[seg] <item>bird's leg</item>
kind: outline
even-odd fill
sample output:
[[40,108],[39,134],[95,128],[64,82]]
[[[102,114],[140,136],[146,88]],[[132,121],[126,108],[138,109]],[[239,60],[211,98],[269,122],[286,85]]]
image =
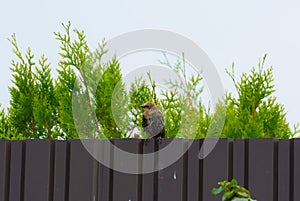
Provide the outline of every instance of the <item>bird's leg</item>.
[[149,142],[151,138],[152,140],[152,137],[144,139],[144,142],[146,146]]
[[162,137],[160,136],[156,138],[161,145],[162,142]]

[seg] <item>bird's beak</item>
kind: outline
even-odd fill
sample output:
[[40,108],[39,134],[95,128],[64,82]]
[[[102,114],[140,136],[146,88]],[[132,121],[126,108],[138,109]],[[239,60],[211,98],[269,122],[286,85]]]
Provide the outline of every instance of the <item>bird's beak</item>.
[[144,108],[144,105],[139,106],[142,108]]

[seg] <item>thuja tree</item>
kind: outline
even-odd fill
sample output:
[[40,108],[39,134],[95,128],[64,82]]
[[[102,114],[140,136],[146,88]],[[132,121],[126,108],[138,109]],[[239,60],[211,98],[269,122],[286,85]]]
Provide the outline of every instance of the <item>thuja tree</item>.
[[[72,40],[70,28],[70,23],[63,25],[65,31],[64,35],[59,32],[55,33],[57,39],[61,44],[61,54],[62,59],[59,63],[60,67],[57,88],[57,95],[59,103],[59,119],[62,123],[62,127],[67,138],[78,138],[78,131],[82,132],[79,137],[89,137],[104,138],[118,138],[123,137],[126,131],[123,127],[119,128],[114,119],[111,104],[112,106],[113,93],[118,84],[118,91],[117,96],[125,95],[120,66],[118,61],[114,56],[110,61],[103,63],[101,59],[108,51],[105,47],[106,43],[102,41],[94,52],[91,52],[88,46],[84,32],[74,29],[76,39]],[[113,107],[117,107],[119,111],[123,111],[127,104],[119,103]],[[73,112],[85,114],[78,119],[73,119]],[[123,112],[123,117],[119,116],[120,121],[125,121],[126,117]],[[74,93],[77,98],[74,101]],[[77,130],[76,130],[74,122],[76,122]],[[124,123],[119,124],[124,126]]]
[[24,137],[20,134],[17,133],[16,129],[12,126],[10,122],[7,114],[3,108],[1,110],[1,103],[0,106],[0,139],[10,139],[17,140],[24,139]]
[[[133,83],[131,84],[129,92],[129,99],[130,101],[128,106],[130,115],[129,114],[130,121],[130,125],[129,129],[128,136],[133,136],[139,134],[137,135],[146,136],[143,132],[142,125],[142,116],[143,110],[141,107],[144,103],[148,101],[155,102],[155,97],[152,96],[153,94],[150,87],[142,77],[137,77]],[[155,84],[151,86],[155,87]],[[148,79],[150,77],[150,73],[149,75]]]
[[111,61],[104,65],[101,71],[100,78],[96,92],[96,98],[95,96],[96,104],[96,108],[97,120],[99,121],[101,129],[106,138],[119,138],[126,137],[127,132],[129,128],[128,121],[128,116],[126,112],[128,109],[128,104],[125,90],[125,86],[122,79],[120,64],[116,58],[114,57]]
[[13,50],[18,60],[13,60],[11,70],[13,73],[13,86],[9,87],[11,98],[8,118],[11,125],[16,131],[19,134],[27,138],[55,138],[55,131],[57,123],[57,102],[55,96],[54,82],[50,74],[50,66],[45,56],[42,56],[37,62],[34,60],[34,56],[29,47],[25,55],[22,54],[18,47],[15,35],[13,35],[10,40],[10,41],[13,46]]
[[[264,66],[266,58],[266,55],[264,55],[257,68],[253,68],[249,74],[243,73],[239,80],[235,79],[234,68],[234,63],[232,66],[231,71],[227,70],[227,73],[232,80],[237,91],[237,97],[235,97],[229,92],[226,96],[224,101],[226,106],[226,122],[221,137],[237,138],[253,138],[257,137],[270,138],[279,138],[286,139],[294,136],[299,131],[291,131],[288,123],[286,120],[286,114],[283,105],[278,103],[275,96],[273,95],[275,91],[274,86],[273,67],[265,68]],[[220,106],[219,111],[224,110]]]
[[[212,115],[209,107],[205,107],[201,99],[203,88],[201,72],[188,76],[184,56],[173,65],[166,59],[163,63],[182,77],[182,83],[166,82],[169,89],[156,94],[156,84],[150,73],[146,74],[150,84],[146,84],[145,79],[139,78],[130,86],[130,90],[126,92],[122,77],[120,63],[114,56],[110,61],[103,62],[103,58],[108,52],[105,41],[101,42],[95,51],[91,51],[87,43],[85,32],[76,29],[71,31],[71,23],[63,24],[63,32],[54,32],[55,36],[60,45],[60,59],[57,70],[59,76],[55,79],[51,77],[50,64],[45,56],[36,59],[30,48],[23,54],[18,47],[15,34],[10,39],[16,59],[12,63],[13,84],[9,89],[11,97],[10,106],[7,111],[0,110],[0,138],[10,139],[39,138],[61,139],[86,138],[111,138],[132,137],[134,133],[144,136],[141,121],[142,110],[139,106],[147,101],[151,101],[157,104],[164,115],[165,121],[166,136],[171,138],[176,137],[192,138],[217,137],[221,131],[221,137],[239,138],[268,137],[286,138],[293,137],[298,131],[297,126],[293,132],[289,127],[283,105],[277,103],[274,94],[274,88],[272,67],[264,68],[266,56],[259,63],[257,68],[253,68],[250,74],[245,73],[236,81],[233,64],[231,71],[227,70],[228,74],[232,79],[237,91],[236,98],[230,92],[216,106],[216,113]],[[73,113],[79,114],[74,118]],[[225,116],[225,124],[223,128],[224,118]]]
[[[181,59],[177,60],[176,64],[171,64],[165,54],[165,61],[160,62],[170,68],[182,78],[181,83],[176,82],[170,80],[165,83],[170,87],[170,90],[162,93],[163,97],[161,103],[162,107],[165,112],[166,124],[166,132],[169,137],[199,138],[204,138],[207,134],[210,123],[212,117],[210,111],[209,106],[205,106],[201,99],[204,87],[203,82],[203,78],[201,72],[191,73],[193,74],[189,75],[187,73],[185,57],[183,52]],[[180,91],[183,93],[178,93]]]
[[[61,50],[59,54],[61,57],[57,69],[58,75],[57,79],[52,79],[50,71],[50,64],[45,56],[36,60],[30,48],[23,54],[18,47],[15,34],[10,39],[16,59],[12,61],[12,65],[11,70],[13,74],[13,85],[9,88],[11,97],[10,105],[7,115],[2,109],[0,115],[0,138],[15,139],[19,136],[19,138],[32,138],[71,139],[81,137],[94,137],[101,138],[104,134],[108,138],[125,136],[126,129],[122,128],[118,128],[112,116],[111,106],[112,95],[116,85],[120,83],[119,91],[124,91],[124,84],[122,84],[119,62],[114,58],[104,64],[101,60],[102,56],[107,53],[104,40],[94,52],[89,49],[84,32],[76,29],[71,32],[71,23],[63,24],[64,33],[54,32],[55,36],[60,45]],[[73,117],[74,107],[77,112],[89,112],[87,117],[77,119]],[[78,135],[77,129],[81,131],[93,131],[87,134]],[[74,95],[80,95],[76,105],[74,105]],[[120,110],[127,105],[122,103],[118,107]],[[121,118],[123,122],[127,118]],[[74,120],[77,123],[75,128]],[[75,39],[72,38],[73,34]]]
[[168,90],[161,90],[159,96],[156,92],[156,84],[154,78],[152,78],[150,72],[147,73],[147,78],[150,84],[147,85],[145,80],[141,78],[137,79],[131,86],[129,94],[130,98],[130,104],[131,122],[132,126],[131,133],[134,132],[135,127],[144,137],[141,125],[142,114],[143,110],[139,106],[147,101],[151,101],[158,105],[163,114],[165,122],[165,131],[166,137],[171,138],[179,137],[188,138],[202,138],[206,136],[211,119],[211,115],[208,108],[204,106],[200,97],[203,91],[202,74],[198,73],[190,75],[187,74],[186,63],[183,54],[180,60],[173,64],[169,60],[165,54],[165,61],[161,61],[161,63],[171,69],[182,78],[180,83],[170,80],[166,80],[166,86],[168,86]]

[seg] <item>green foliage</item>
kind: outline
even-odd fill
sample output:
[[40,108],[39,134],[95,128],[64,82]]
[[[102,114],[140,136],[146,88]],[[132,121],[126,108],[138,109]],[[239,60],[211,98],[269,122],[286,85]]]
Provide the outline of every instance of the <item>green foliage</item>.
[[252,68],[252,69],[250,74],[243,73],[239,81],[235,80],[234,68],[233,64],[231,72],[227,69],[227,73],[231,78],[236,88],[238,96],[235,99],[231,93],[227,93],[225,98],[226,112],[226,120],[222,135],[222,137],[235,138],[276,138],[287,139],[291,137],[295,134],[290,130],[289,125],[286,120],[286,114],[283,105],[276,102],[276,98],[271,95],[275,92],[273,83],[274,79],[272,66],[264,70],[264,65],[266,58],[266,54],[258,65],[258,69]]
[[62,24],[65,32],[65,34],[61,34],[60,32],[55,32],[56,39],[61,43],[60,47],[61,51],[59,54],[61,57],[59,64],[58,74],[58,78],[56,86],[57,90],[56,95],[57,96],[59,116],[58,117],[60,124],[60,128],[62,129],[65,139],[69,139],[78,138],[78,135],[74,123],[72,109],[72,102],[73,90],[75,86],[76,76],[75,69],[82,73],[82,69],[88,56],[89,49],[86,42],[84,33],[78,30],[74,30],[77,40],[71,40],[71,31],[70,29],[71,25],[69,21],[68,24]]
[[162,109],[162,113],[164,114],[165,124],[165,129],[166,137],[173,138],[175,138],[179,132],[182,118],[181,111],[181,103],[180,99],[176,90],[171,91],[161,92],[163,97],[160,103],[161,103]]
[[[62,123],[62,127],[67,138],[78,138],[74,122],[77,123],[77,130],[80,130],[80,137],[89,137],[104,138],[103,134],[107,138],[120,138],[125,136],[126,130],[124,127],[126,119],[124,112],[126,96],[122,79],[120,64],[116,58],[112,58],[108,63],[101,63],[102,57],[109,51],[105,49],[106,43],[104,40],[102,42],[94,52],[90,52],[84,32],[74,29],[77,39],[71,41],[70,22],[66,25],[62,24],[66,32],[63,36],[60,32],[55,33],[56,37],[61,43],[61,53],[62,59],[60,63],[61,70],[59,70],[58,94],[60,119]],[[113,97],[122,100],[114,102],[114,106],[117,110],[118,115],[114,116],[112,109],[112,103]],[[87,114],[85,118],[82,114],[79,119],[73,119],[73,109],[78,113]],[[118,117],[119,126],[115,121],[114,117]],[[76,78],[76,73],[78,73],[77,82],[75,82]],[[74,93],[77,98],[74,100]],[[115,97],[113,95],[116,88]],[[90,120],[90,119],[92,119],[92,126]],[[92,130],[92,133],[88,133]]]
[[4,109],[1,109],[1,103],[0,106],[0,139],[15,140],[21,140],[25,138],[21,135],[23,134],[18,134],[14,127],[12,126],[6,113]]
[[[16,134],[23,138],[36,138],[69,139],[78,138],[77,129],[81,130],[91,131],[90,126],[95,131],[85,136],[101,138],[101,134],[105,134],[107,138],[118,137],[124,137],[127,128],[117,126],[112,115],[111,102],[115,87],[120,86],[115,95],[117,99],[125,94],[119,63],[115,57],[107,63],[101,63],[102,56],[108,52],[105,48],[106,44],[104,40],[93,53],[89,49],[84,32],[76,29],[74,31],[75,39],[72,40],[71,23],[63,24],[64,33],[57,32],[53,33],[60,44],[61,53],[60,51],[61,60],[59,61],[58,78],[54,80],[51,76],[50,65],[45,56],[42,56],[37,63],[34,60],[34,55],[30,48],[24,56],[17,45],[15,34],[9,40],[13,46],[13,50],[18,60],[12,61],[13,85],[10,89],[11,99],[11,106],[8,110],[8,115],[5,115],[4,110],[1,113],[1,138],[15,138]],[[88,112],[89,117],[77,119],[73,117],[74,107],[77,112]],[[123,97],[123,102],[119,101],[116,106],[120,109],[126,107],[125,100]],[[126,118],[120,114],[122,125],[125,125]],[[81,97],[74,101],[74,95]],[[91,126],[90,117],[93,121]],[[74,122],[78,123],[76,128]],[[6,133],[4,137],[2,133]]]
[[141,107],[145,102],[149,101],[154,102],[153,92],[147,84],[145,80],[143,80],[141,76],[140,78],[136,78],[135,82],[131,84],[129,92],[129,99],[130,101],[128,106],[130,115],[129,114],[130,122],[130,126],[128,136],[132,136],[133,132],[137,131],[135,130],[136,128],[138,132],[139,130],[139,134],[145,137],[145,133],[143,133],[142,124],[142,116],[143,110]]
[[212,189],[212,193],[213,195],[217,195],[223,192],[222,201],[256,201],[250,197],[250,194],[248,190],[238,185],[236,180],[234,179],[230,182],[226,181],[218,182],[219,187],[218,188],[214,188]]
[[109,61],[102,62],[103,56],[108,53],[105,40],[100,43],[95,51],[91,51],[88,45],[85,33],[77,29],[71,30],[71,22],[63,25],[63,33],[59,32],[53,33],[60,46],[60,59],[57,70],[58,74],[56,79],[52,78],[50,64],[44,55],[36,60],[30,48],[23,54],[18,47],[15,34],[9,39],[16,57],[12,62],[13,85],[9,89],[11,97],[10,106],[7,111],[1,110],[0,115],[0,138],[11,139],[36,138],[63,139],[86,138],[117,138],[130,137],[137,134],[146,138],[141,125],[143,109],[139,106],[148,101],[156,103],[164,115],[165,123],[166,137],[171,138],[179,137],[190,138],[219,137],[234,138],[274,137],[286,139],[295,136],[300,130],[296,124],[293,132],[289,127],[283,105],[276,102],[272,67],[265,69],[264,65],[266,57],[258,64],[258,68],[253,68],[250,74],[243,73],[240,79],[236,81],[233,64],[231,71],[226,71],[232,80],[237,90],[237,98],[229,92],[216,106],[216,111],[214,115],[210,112],[210,107],[205,106],[201,98],[203,94],[203,80],[201,72],[192,73],[187,71],[184,54],[175,64],[171,64],[165,54],[165,61],[161,62],[182,78],[181,82],[166,80],[167,90],[162,90],[157,94],[155,79],[151,77],[151,71],[147,73],[149,84],[142,77],[138,78],[132,83],[128,92],[125,90],[119,61],[114,57]]
[[[183,78],[182,84],[171,80],[166,80],[166,85],[169,86],[169,90],[161,90],[160,95],[156,94],[156,84],[149,71],[147,75],[150,83],[149,87],[146,83],[146,81],[141,78],[137,78],[135,82],[131,86],[129,93],[130,103],[129,105],[131,125],[129,137],[134,131],[138,131],[140,135],[145,136],[141,124],[143,110],[139,107],[144,103],[148,101],[156,103],[163,114],[165,121],[165,129],[166,137],[171,138],[179,137],[184,138],[198,138],[205,137],[207,132],[211,117],[207,109],[206,109],[201,101],[200,96],[204,88],[200,86],[202,80],[201,73],[194,75],[188,76],[186,72],[186,64],[183,53],[182,60],[178,60],[173,66],[165,55],[165,61],[161,62]],[[179,93],[180,90],[183,93]]]
[[50,66],[45,56],[43,56],[38,60],[38,64],[35,63],[33,54],[29,47],[24,57],[19,49],[17,44],[15,35],[12,35],[10,41],[14,48],[13,50],[18,60],[19,61],[12,61],[13,83],[14,85],[9,88],[11,97],[9,112],[9,121],[16,132],[21,135],[27,138],[54,138],[53,132],[56,125],[56,102],[54,93],[54,86],[53,81],[50,75]]
[[[182,59],[177,61],[174,66],[171,64],[165,54],[165,61],[161,62],[177,73],[182,79],[181,83],[175,82],[171,80],[167,81],[166,85],[169,85],[171,90],[166,92],[162,92],[163,97],[162,102],[162,107],[165,112],[166,126],[166,135],[169,137],[198,138],[204,138],[207,134],[210,123],[212,117],[210,113],[210,109],[205,107],[201,100],[201,96],[203,91],[202,77],[201,72],[188,76],[186,68],[186,63],[185,58],[183,53],[182,55]],[[183,93],[178,93],[180,91]]]
[[[127,120],[126,122],[127,116],[125,110],[127,107],[126,99],[125,86],[122,82],[122,78],[120,65],[117,59],[114,57],[109,63],[104,65],[100,78],[96,92],[96,115],[101,127],[101,130],[106,137],[107,138],[120,138],[125,137],[128,126],[126,126]],[[112,102],[113,98],[115,101],[112,107]],[[115,110],[115,116],[113,113],[112,108]],[[117,91],[114,93],[115,88]]]
[[35,78],[35,88],[33,104],[33,113],[36,124],[38,135],[43,138],[50,138],[57,139],[58,135],[57,128],[57,104],[58,106],[57,100],[55,96],[55,91],[54,82],[51,76],[50,64],[47,63],[47,59],[43,55],[39,61],[39,67],[36,68],[36,73],[34,74]]

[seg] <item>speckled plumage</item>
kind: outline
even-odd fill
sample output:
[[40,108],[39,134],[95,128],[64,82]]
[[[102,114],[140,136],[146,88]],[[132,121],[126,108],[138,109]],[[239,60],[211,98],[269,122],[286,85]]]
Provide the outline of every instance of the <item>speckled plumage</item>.
[[164,138],[165,136],[164,119],[161,112],[159,110],[155,104],[151,102],[148,102],[141,106],[144,110],[142,121],[142,127],[143,127],[145,132],[148,136],[148,138]]

